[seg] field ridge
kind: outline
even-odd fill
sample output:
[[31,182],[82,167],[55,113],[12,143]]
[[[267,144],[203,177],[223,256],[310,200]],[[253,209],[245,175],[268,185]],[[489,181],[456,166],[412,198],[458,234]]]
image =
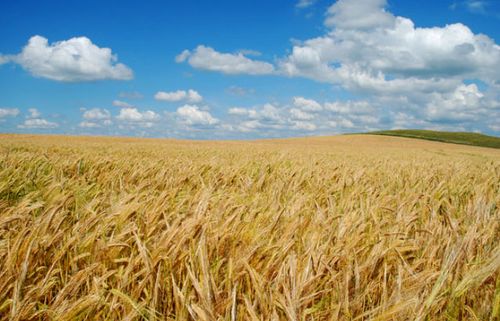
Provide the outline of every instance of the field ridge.
[[440,142],[457,144],[475,146],[495,148],[500,148],[500,138],[498,137],[486,135],[478,133],[466,132],[452,132],[444,131],[422,130],[405,130],[390,130],[376,131],[365,133],[372,135],[378,135],[393,136],[409,138],[421,139]]

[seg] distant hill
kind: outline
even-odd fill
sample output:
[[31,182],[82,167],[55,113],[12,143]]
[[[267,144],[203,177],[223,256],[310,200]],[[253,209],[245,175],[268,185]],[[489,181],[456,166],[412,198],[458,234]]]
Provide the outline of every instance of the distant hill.
[[490,136],[482,134],[467,132],[450,132],[426,130],[386,130],[384,131],[380,131],[370,132],[366,134],[378,135],[395,136],[428,140],[435,141],[458,144],[477,146],[495,148],[500,148],[500,138],[498,137]]

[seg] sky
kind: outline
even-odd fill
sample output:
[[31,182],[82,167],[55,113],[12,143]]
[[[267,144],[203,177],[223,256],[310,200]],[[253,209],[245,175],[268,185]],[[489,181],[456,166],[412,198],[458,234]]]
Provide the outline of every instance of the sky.
[[386,129],[407,128],[479,132],[500,137],[500,0],[350,0],[158,1],[93,1],[58,0],[46,1],[7,0],[0,3],[0,133],[26,133],[160,137],[198,139],[245,139],[325,135]]

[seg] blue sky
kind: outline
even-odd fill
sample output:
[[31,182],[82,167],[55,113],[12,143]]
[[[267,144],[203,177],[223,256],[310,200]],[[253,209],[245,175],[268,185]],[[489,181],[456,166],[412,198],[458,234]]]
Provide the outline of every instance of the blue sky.
[[114,135],[214,139],[281,137],[332,134],[396,128],[417,128],[476,131],[500,136],[500,2],[495,0],[431,1],[362,0],[230,1],[0,1],[0,132],[73,134],[78,135]]

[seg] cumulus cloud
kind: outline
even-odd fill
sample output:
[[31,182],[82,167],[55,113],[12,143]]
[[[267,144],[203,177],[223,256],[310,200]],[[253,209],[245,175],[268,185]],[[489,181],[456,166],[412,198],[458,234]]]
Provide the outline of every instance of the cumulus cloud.
[[285,108],[281,108],[271,103],[267,103],[263,105],[250,108],[234,107],[228,110],[229,115],[233,116],[233,121],[235,125],[232,127],[234,131],[245,132],[253,132],[259,130],[283,130],[288,127],[287,120],[290,116]]
[[91,108],[93,109],[85,110],[83,114],[83,118],[87,120],[101,120],[110,119],[111,115],[109,111],[105,109],[95,108]]
[[[294,42],[287,54],[271,63],[252,57],[255,53],[246,50],[227,52],[220,52],[208,46],[201,45],[192,50],[185,50],[175,58],[178,63],[185,62],[197,69],[219,72],[224,74],[273,75],[308,78],[318,82],[332,84],[351,100],[324,101],[298,96],[292,97],[287,105],[265,104],[247,108],[235,107],[228,109],[228,120],[214,118],[206,109],[196,105],[204,99],[193,89],[156,93],[155,100],[187,103],[172,114],[171,120],[194,129],[207,127],[240,132],[250,132],[254,135],[288,135],[295,132],[326,133],[352,131],[363,131],[382,128],[463,128],[475,131],[479,125],[494,131],[499,131],[500,107],[500,47],[488,36],[474,33],[466,25],[459,23],[425,28],[417,26],[409,18],[396,16],[387,10],[387,0],[338,0],[327,9],[325,20],[326,32],[314,38]],[[118,125],[150,127],[160,118],[154,111],[141,111],[126,102],[116,100],[112,104],[122,108],[116,118]],[[110,122],[111,116],[103,111],[102,119],[84,117],[80,127],[91,128]],[[51,49],[47,62],[54,60],[52,51],[67,46],[60,43],[50,44],[45,40],[45,48]],[[241,96],[250,91],[234,86],[227,89],[228,93]],[[315,0],[297,0],[297,9],[309,6]],[[0,62],[17,61],[19,56],[0,56]],[[110,58],[107,63],[117,67],[116,61]],[[71,56],[67,61],[72,62],[75,58]],[[463,4],[475,2],[463,0]]]
[[[254,130],[270,128],[293,132],[313,132],[322,133],[343,132],[355,129],[361,131],[367,130],[379,126],[381,122],[380,114],[383,114],[383,102],[376,102],[373,104],[365,100],[327,101],[322,103],[313,99],[297,96],[292,98],[292,105],[279,108],[269,104],[260,107],[248,108],[235,107],[228,110],[229,114],[242,119],[243,121],[238,128],[242,131],[247,132]],[[385,122],[391,121],[387,116]],[[255,120],[257,122],[247,122]]]
[[338,117],[338,118],[331,120],[328,121],[328,125],[334,128],[345,129],[350,129],[355,127],[354,123],[350,120],[342,117]]
[[181,63],[184,62],[191,56],[191,52],[188,50],[184,50],[174,58],[177,63]]
[[495,101],[488,102],[485,98],[485,96],[478,88],[476,84],[472,84],[468,85],[461,85],[452,92],[443,94],[434,94],[432,99],[427,105],[425,111],[427,119],[433,121],[475,121],[480,120],[481,116],[486,117],[490,114],[490,109],[497,108],[500,103]]
[[10,117],[14,117],[18,116],[20,112],[19,109],[15,108],[0,108],[0,119],[3,118]]
[[387,4],[387,0],[338,0],[336,3],[329,7],[327,14],[327,18],[325,21],[325,25],[329,27],[335,27],[345,29],[367,29],[385,27],[391,27],[394,21],[392,14],[386,12],[384,8]]
[[386,10],[387,0],[337,0],[327,11],[325,24],[329,29],[325,35],[303,41],[293,46],[290,54],[278,60],[276,66],[266,62],[252,60],[241,54],[220,53],[209,47],[199,45],[193,52],[185,51],[177,57],[179,61],[187,61],[192,67],[226,73],[257,74],[279,74],[291,77],[305,77],[321,82],[337,85],[351,92],[375,95],[407,95],[415,101],[434,91],[443,93],[452,92],[467,79],[480,79],[490,86],[500,83],[500,47],[488,36],[481,34],[474,34],[465,24],[457,23],[439,27],[424,28],[415,26],[412,20],[404,17],[397,16]]
[[249,110],[245,108],[235,107],[231,107],[233,108],[229,108],[228,113],[231,115],[248,115],[249,111]]
[[[485,127],[492,115],[499,115],[500,47],[489,36],[473,33],[465,24],[457,23],[439,27],[424,28],[415,26],[410,19],[394,15],[386,10],[387,2],[383,0],[339,0],[328,9],[325,24],[330,30],[324,35],[294,44],[290,54],[278,61],[278,72],[291,77],[302,77],[338,86],[353,94],[361,94],[365,98],[360,101],[324,103],[323,109],[336,115],[336,119],[330,121],[333,127],[351,128],[400,125],[404,123],[418,127],[432,128],[453,122],[454,126],[472,129],[479,123]],[[484,84],[483,92],[474,84],[467,84],[471,80]],[[294,106],[300,110],[300,101],[294,102]],[[300,116],[294,110],[295,117]]]
[[306,111],[320,111],[322,110],[322,106],[317,102],[316,101],[311,99],[307,99],[303,97],[294,97],[293,99],[293,103],[295,107],[299,108]]
[[11,59],[10,57],[3,55],[0,54],[0,65],[8,63]]
[[48,39],[38,35],[30,38],[27,44],[19,54],[12,56],[7,60],[16,63],[36,77],[45,78],[58,81],[68,82],[89,81],[109,79],[122,80],[128,80],[133,78],[133,74],[131,69],[123,64],[117,62],[117,56],[113,54],[110,48],[101,48],[92,43],[87,37],[75,37],[70,39],[49,44]]
[[[333,129],[337,132],[342,132],[355,128],[361,131],[368,130],[379,125],[381,120],[378,115],[383,113],[383,104],[380,102],[371,103],[364,100],[328,101],[321,104],[315,100],[296,97],[293,100],[295,108],[289,109],[291,117],[293,128],[313,131],[314,130],[321,129],[328,131]],[[309,112],[305,111],[313,102],[314,108],[308,108]],[[300,126],[296,125],[298,119]]]
[[314,123],[305,121],[295,121],[292,126],[291,128],[296,130],[303,131],[313,131],[317,129],[317,127]]
[[29,108],[28,111],[29,113],[28,118],[38,118],[42,115],[41,114],[36,108]]
[[256,50],[250,49],[241,49],[237,51],[237,53],[241,53],[242,55],[249,56],[261,56],[262,54],[261,52]]
[[194,105],[187,105],[177,108],[176,114],[180,119],[182,123],[187,125],[194,126],[205,126],[214,125],[220,122],[218,119],[213,117],[208,111],[201,110],[198,106]]
[[233,54],[231,53],[222,53],[215,50],[213,48],[200,45],[192,52],[186,50],[177,56],[176,60],[178,63],[186,61],[194,68],[198,69],[221,72],[227,74],[238,74],[261,75],[271,74],[274,73],[274,66],[271,64],[263,61],[253,60],[247,57],[241,52]]
[[361,100],[356,101],[343,101],[325,102],[325,108],[326,110],[335,112],[341,114],[368,114],[375,113],[376,111],[371,104],[367,101]]
[[255,120],[245,120],[247,121],[242,121],[238,126],[234,127],[234,130],[242,132],[250,132],[267,127],[260,122],[261,121]]
[[94,122],[87,121],[83,121],[79,123],[79,127],[84,128],[101,128],[102,126],[101,124]]
[[153,111],[149,110],[142,112],[140,111],[136,108],[121,108],[119,114],[116,118],[121,121],[132,122],[152,122],[157,121],[161,118],[158,114]]
[[[390,127],[396,123],[396,117],[386,107],[387,101],[379,100],[372,102],[365,100],[359,100],[329,101],[321,102],[313,99],[297,96],[291,98],[291,103],[280,106],[266,104],[250,108],[234,107],[228,110],[230,123],[221,126],[237,132],[250,133],[261,136],[287,136],[296,134],[301,135],[306,133],[327,135],[332,133],[353,132],[361,132]],[[425,121],[423,125],[428,127],[432,125],[432,121]],[[419,111],[424,114],[423,108]]]
[[185,101],[191,103],[198,103],[202,101],[203,97],[196,91],[192,89],[186,90],[188,91],[183,90],[179,90],[171,92],[160,91],[155,94],[154,98],[159,101],[177,102],[181,101]]
[[245,116],[251,119],[255,119],[259,120],[275,122],[281,122],[283,119],[282,112],[279,108],[272,104],[267,103],[262,106],[254,108],[238,108],[240,107],[230,108],[228,111],[229,114],[236,115]]
[[[387,0],[337,0],[327,9],[324,22],[327,32],[314,38],[294,42],[288,54],[275,60],[274,64],[249,58],[249,52],[222,53],[208,46],[200,45],[191,51],[185,50],[175,58],[178,63],[186,62],[194,68],[230,74],[266,75],[270,74],[291,77],[304,77],[318,82],[331,84],[347,93],[353,100],[321,102],[312,99],[298,96],[293,98],[290,106],[279,107],[269,104],[249,108],[235,107],[228,110],[231,120],[237,123],[220,125],[237,130],[246,131],[285,130],[312,130],[320,132],[334,129],[338,132],[345,130],[365,130],[403,125],[430,128],[453,124],[457,128],[477,129],[473,122],[482,124],[483,128],[497,128],[491,121],[500,114],[500,46],[491,38],[482,34],[474,34],[469,27],[461,23],[430,27],[419,27],[410,19],[393,14],[387,8]],[[483,10],[487,1],[464,0],[459,3],[471,9]],[[297,0],[296,8],[309,7],[315,0]],[[168,100],[182,100],[178,96],[184,96],[175,92],[166,96]],[[236,89],[227,91],[236,95],[243,95],[245,91]]]
[[309,113],[297,108],[293,108],[289,110],[292,118],[298,120],[310,120],[314,119],[315,116],[313,114]]
[[[35,108],[28,108],[28,115],[26,115],[26,118],[23,123],[17,125],[18,128],[25,129],[53,129],[59,127],[58,123],[54,122],[44,119],[39,111]],[[11,112],[11,114],[19,114],[19,111],[15,112]],[[0,117],[1,115],[1,108],[0,110]]]
[[155,99],[164,101],[175,102],[180,101],[186,98],[186,92],[181,90],[174,92],[157,92],[155,95]]
[[82,128],[90,129],[95,128],[101,128],[109,126],[113,124],[111,118],[111,114],[108,110],[99,108],[95,108],[89,109],[82,108],[81,111],[83,112],[82,117],[84,120],[80,122],[78,126]]
[[123,108],[132,108],[135,107],[131,104],[120,100],[114,100],[112,103],[113,106]]
[[443,78],[457,77],[457,79],[472,78],[485,79],[491,82],[499,80],[500,48],[491,38],[484,35],[476,35],[466,26],[459,23],[434,28],[417,28],[410,19],[395,16],[385,10],[386,0],[339,0],[329,8],[325,24],[332,29],[327,35],[311,39],[293,47],[292,53],[280,62],[281,71],[290,76],[302,76],[322,82],[338,84],[348,89],[380,89],[386,87],[401,87],[414,85],[425,87],[423,83],[433,84]]
[[18,125],[18,128],[29,129],[53,129],[59,127],[58,123],[48,121],[48,120],[40,118],[30,118],[25,120],[22,124]]

